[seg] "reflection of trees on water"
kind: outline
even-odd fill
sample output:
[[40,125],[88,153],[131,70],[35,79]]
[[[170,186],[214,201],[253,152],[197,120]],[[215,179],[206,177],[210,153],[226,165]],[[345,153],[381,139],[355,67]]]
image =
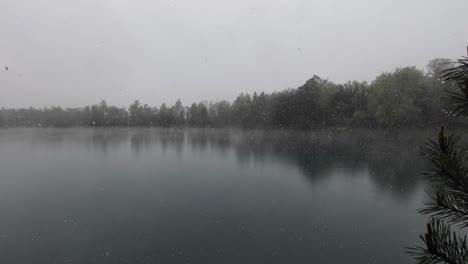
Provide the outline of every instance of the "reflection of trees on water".
[[386,133],[382,131],[325,131],[310,133],[274,131],[251,131],[243,133],[238,132],[237,139],[233,143],[238,161],[242,163],[253,161],[263,162],[265,159],[272,158],[296,164],[310,181],[314,182],[330,175],[328,171],[338,168],[346,169],[350,176],[367,168],[374,184],[381,190],[397,194],[401,197],[411,193],[416,187],[419,181],[417,176],[424,168],[423,161],[420,157],[418,148],[429,135],[429,132],[413,131]]
[[143,150],[147,150],[154,147],[157,145],[161,146],[162,150],[165,151],[167,150],[168,146],[175,149],[177,154],[180,155],[182,152],[185,143],[186,133],[184,130],[175,128],[173,129],[158,129],[142,128],[140,129],[134,129],[130,130],[129,140],[130,140],[131,147],[135,154],[139,155]]
[[330,175],[329,171],[339,168],[346,169],[351,177],[364,169],[368,171],[374,184],[383,191],[394,193],[401,197],[411,193],[417,186],[419,180],[418,175],[424,168],[423,160],[419,156],[419,148],[430,135],[430,131],[403,131],[395,132],[373,131],[330,131],[332,130],[316,132],[252,130],[248,131],[204,129],[171,129],[167,130],[135,130],[136,134],[130,135],[132,147],[136,152],[141,148],[155,144],[175,146],[179,153],[185,144],[198,151],[205,151],[209,148],[224,153],[230,149],[234,150],[237,161],[241,164],[252,162],[262,165],[268,158],[297,165],[309,181],[314,182]]
[[192,149],[197,150],[204,151],[208,148],[208,144],[212,142],[213,141],[212,136],[210,132],[210,130],[200,129],[193,129],[195,130],[190,130],[190,131],[187,135],[187,137],[188,141],[192,148]]
[[[383,132],[369,131],[339,131],[335,132],[326,131],[317,133],[305,134],[296,133],[292,136],[279,134],[262,139],[257,137],[243,146],[245,152],[250,146],[258,143],[259,147],[254,147],[249,151],[258,151],[261,146],[266,146],[270,141],[271,150],[267,155],[279,156],[283,160],[288,160],[296,164],[308,179],[313,182],[330,174],[326,171],[337,168],[343,168],[349,171],[351,176],[357,171],[362,171],[363,167],[369,171],[372,181],[379,189],[397,193],[399,197],[412,192],[416,187],[419,181],[417,175],[424,167],[423,161],[419,156],[418,146],[426,137],[421,137],[421,132],[412,135],[404,134],[387,134]],[[261,152],[253,156],[262,155],[266,150],[260,150]],[[420,139],[412,141],[413,138]]]
[[[204,152],[208,149],[222,153],[234,151],[237,161],[241,164],[247,164],[251,162],[262,164],[267,160],[271,160],[295,164],[309,181],[315,182],[329,176],[331,171],[337,168],[345,169],[349,173],[350,177],[360,171],[367,170],[373,182],[379,189],[402,196],[414,190],[419,182],[417,175],[424,167],[423,161],[419,156],[418,147],[422,145],[425,139],[432,136],[431,131],[417,131],[413,130],[393,132],[375,131],[330,130],[314,132],[257,130],[250,130],[246,131],[222,129],[162,129],[140,128],[110,129],[37,129],[30,139],[32,143],[46,143],[50,145],[58,145],[71,141],[75,141],[82,145],[99,151],[106,155],[129,145],[135,155],[143,155],[152,148],[174,149],[179,157],[183,153],[184,147],[197,151]],[[12,132],[10,136],[24,137],[28,133],[23,133],[19,130]]]

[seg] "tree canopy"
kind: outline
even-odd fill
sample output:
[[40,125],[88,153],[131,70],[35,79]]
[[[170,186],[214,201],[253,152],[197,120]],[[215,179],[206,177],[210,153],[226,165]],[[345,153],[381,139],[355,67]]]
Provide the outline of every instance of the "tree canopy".
[[[0,126],[9,127],[23,126],[32,127],[113,126],[146,126],[179,127],[183,126],[202,127],[274,128],[311,129],[323,127],[367,127],[374,128],[429,127],[443,123],[454,124],[458,122],[453,116],[457,109],[447,109],[444,99],[444,89],[451,89],[455,84],[441,84],[438,80],[441,71],[454,63],[447,59],[436,59],[429,62],[426,73],[414,67],[398,68],[391,72],[383,72],[370,83],[355,81],[339,84],[314,76],[298,88],[271,93],[240,93],[232,103],[224,100],[215,102],[196,102],[184,107],[181,101],[177,100],[173,105],[162,104],[159,108],[135,101],[127,108],[108,105],[106,101],[102,101],[98,104],[79,108],[48,107],[44,108],[0,109]],[[456,100],[456,94],[452,94],[451,100]]]

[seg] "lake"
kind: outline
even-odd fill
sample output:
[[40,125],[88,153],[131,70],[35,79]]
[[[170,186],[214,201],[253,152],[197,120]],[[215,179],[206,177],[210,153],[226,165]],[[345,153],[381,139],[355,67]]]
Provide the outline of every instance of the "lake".
[[424,168],[424,160],[420,157],[418,149],[428,137],[437,135],[434,131],[417,131],[409,130],[393,132],[356,130],[317,131],[313,132],[197,129],[108,128],[38,129],[0,129],[0,263],[243,263],[414,263],[403,247],[420,244],[418,236],[425,228],[426,218],[417,213],[425,198],[425,184],[418,175]]

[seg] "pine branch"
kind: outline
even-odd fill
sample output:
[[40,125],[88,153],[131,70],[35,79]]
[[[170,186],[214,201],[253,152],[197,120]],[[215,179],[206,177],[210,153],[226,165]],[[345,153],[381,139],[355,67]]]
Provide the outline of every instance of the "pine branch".
[[429,171],[423,174],[429,181],[435,185],[436,192],[430,198],[430,202],[426,203],[426,207],[420,210],[420,213],[433,215],[432,216],[446,221],[451,224],[457,224],[463,227],[468,227],[468,170],[465,166],[468,162],[467,151],[463,149],[459,145],[459,137],[455,137],[451,134],[446,138],[443,126],[439,133],[438,141],[433,140],[429,142],[423,150],[422,154],[430,160]]
[[468,58],[466,57],[458,60],[459,66],[447,69],[441,72],[441,79],[443,83],[452,84],[457,86],[461,93],[445,90],[450,94],[448,102],[451,107],[452,112],[456,115],[468,115]]
[[468,115],[468,93],[463,93],[455,92],[448,90],[444,90],[449,94],[448,101],[448,107],[451,112],[457,116],[466,115],[464,116]]
[[468,227],[468,196],[465,194],[454,193],[447,190],[439,187],[435,193],[430,196],[430,202],[426,203],[426,207],[418,211],[423,214],[429,214],[436,218],[447,221],[448,224],[458,224],[462,228]]
[[441,79],[443,83],[446,83],[458,85],[465,85],[468,78],[468,57],[464,57],[462,58],[457,60],[459,64],[459,66],[453,67],[445,70],[441,72]]
[[457,236],[454,231],[452,234],[449,226],[442,221],[437,219],[432,219],[430,223],[427,224],[427,232],[424,236],[420,235],[421,240],[425,243],[426,247],[415,247],[407,248],[407,253],[411,254],[418,262],[420,264],[433,264],[437,263],[456,264],[464,264],[468,263],[468,255],[467,240],[466,236],[462,237]]
[[454,196],[465,201],[468,205],[468,168],[464,165],[468,163],[467,151],[459,146],[460,137],[455,137],[451,133],[447,138],[444,134],[442,126],[438,141],[431,140],[422,151],[422,154],[429,159],[430,163],[428,172],[422,173],[426,178],[437,186],[442,187],[449,193]]
[[[427,224],[427,234],[419,236],[427,247],[416,247],[408,248],[408,252],[421,264],[433,264],[437,263],[456,264],[468,264],[468,249],[466,235],[462,238],[457,236],[455,232],[451,233],[449,224],[457,224],[462,227],[468,227],[468,170],[464,165],[468,164],[467,151],[459,146],[459,137],[454,137],[451,133],[447,138],[444,134],[444,130],[442,126],[439,134],[438,141],[430,141],[426,146],[422,154],[430,160],[429,172],[424,173],[425,177],[435,185],[436,192],[431,197],[431,201],[419,212],[432,215],[431,222]],[[468,58],[458,59],[459,65],[443,71],[441,79],[445,83],[456,85],[459,92],[446,91],[450,94],[449,102],[455,115],[468,115]]]

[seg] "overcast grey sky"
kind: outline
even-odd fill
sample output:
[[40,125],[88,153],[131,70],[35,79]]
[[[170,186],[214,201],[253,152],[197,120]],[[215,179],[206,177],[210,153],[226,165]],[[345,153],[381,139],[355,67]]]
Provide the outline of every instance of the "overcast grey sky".
[[171,104],[179,97],[185,105],[202,100],[232,99],[241,92],[265,91],[270,92],[299,86],[315,74],[339,83],[349,80],[370,80],[383,71],[390,71],[396,67],[413,65],[423,68],[429,60],[438,57],[457,58],[465,54],[468,41],[468,0],[462,0],[269,0],[72,0],[0,0],[0,107],[50,106],[57,105],[74,107],[96,103],[104,99],[110,104],[127,106],[135,99],[158,107],[163,101]]

